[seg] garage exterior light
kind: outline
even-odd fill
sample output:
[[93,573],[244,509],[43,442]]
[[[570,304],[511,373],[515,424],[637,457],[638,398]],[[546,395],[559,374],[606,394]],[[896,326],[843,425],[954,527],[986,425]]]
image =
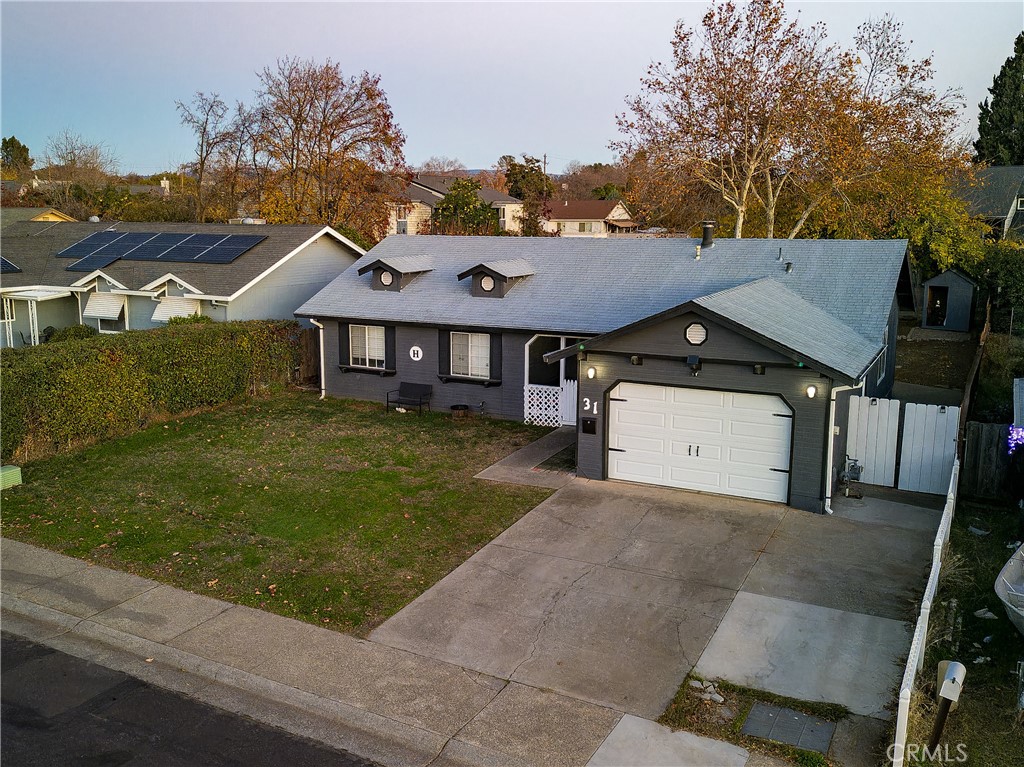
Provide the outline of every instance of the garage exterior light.
[[592,367],[588,367],[586,372],[588,379],[594,379],[596,375],[596,368]]
[[817,386],[811,385],[806,388],[806,393],[807,397],[812,399],[816,396],[817,392]]

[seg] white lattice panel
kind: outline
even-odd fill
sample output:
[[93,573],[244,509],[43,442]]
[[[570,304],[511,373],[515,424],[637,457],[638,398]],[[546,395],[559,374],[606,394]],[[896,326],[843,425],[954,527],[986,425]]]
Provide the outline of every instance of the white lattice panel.
[[531,424],[555,427],[561,426],[561,387],[556,387],[533,385],[526,385],[524,394],[526,422]]

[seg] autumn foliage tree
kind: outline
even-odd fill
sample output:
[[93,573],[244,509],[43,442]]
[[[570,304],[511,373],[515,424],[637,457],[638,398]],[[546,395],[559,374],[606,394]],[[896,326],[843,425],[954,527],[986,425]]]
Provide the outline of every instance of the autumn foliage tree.
[[378,76],[364,72],[356,76],[344,77],[339,64],[285,58],[258,74],[261,85],[256,101],[257,129],[254,136],[257,160],[269,170],[268,187],[265,191],[264,217],[279,223],[318,223],[347,225],[376,239],[386,226],[389,204],[395,200],[395,190],[386,177],[406,172],[403,151],[405,137],[397,125]]
[[[952,142],[960,103],[957,92],[937,93],[930,85],[933,74],[930,60],[912,61],[898,25],[890,16],[870,21],[859,27],[854,51],[829,44],[823,24],[804,27],[787,18],[782,0],[754,0],[741,6],[727,1],[707,12],[698,30],[676,25],[671,64],[652,64],[640,95],[627,101],[630,111],[617,119],[625,138],[613,145],[627,158],[633,172],[631,202],[639,203],[640,213],[684,207],[680,199],[710,188],[728,213],[736,238],[750,232],[768,237],[832,234],[843,228],[853,237],[888,227],[891,237],[900,218],[919,217],[924,206],[943,196],[932,193],[949,187],[950,176],[967,168],[964,148]],[[902,193],[907,179],[927,193],[915,196]]]
[[274,223],[317,223],[352,231],[374,243],[385,234],[389,207],[400,200],[401,185],[394,180],[407,173],[403,152],[405,137],[397,124],[378,76],[365,72],[347,77],[336,62],[285,58],[258,73],[259,84],[252,104],[237,104],[232,114],[218,97],[197,93],[190,104],[178,103],[183,121],[196,135],[196,161],[192,163],[193,176],[201,177],[199,196],[209,175],[216,198],[217,217],[237,215],[240,209]]

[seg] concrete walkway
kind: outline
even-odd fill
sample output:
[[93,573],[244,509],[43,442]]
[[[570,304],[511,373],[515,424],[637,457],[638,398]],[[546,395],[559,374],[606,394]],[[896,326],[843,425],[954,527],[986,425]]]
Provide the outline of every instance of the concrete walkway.
[[617,710],[471,670],[246,607],[232,605],[3,538],[0,543],[3,630],[219,707],[391,766],[520,765],[586,765],[612,733],[611,753],[631,753],[630,739],[638,738],[646,753],[659,742],[669,743],[672,764],[744,765],[747,751],[708,739],[673,738],[668,730],[648,721],[640,731]]
[[539,465],[576,441],[576,429],[571,426],[562,426],[478,473],[474,478],[555,489],[563,487],[574,479],[575,474],[540,469]]

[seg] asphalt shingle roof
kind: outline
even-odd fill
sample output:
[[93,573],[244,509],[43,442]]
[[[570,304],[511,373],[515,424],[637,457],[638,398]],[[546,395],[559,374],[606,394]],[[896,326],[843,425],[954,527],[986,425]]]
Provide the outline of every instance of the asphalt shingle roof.
[[86,272],[65,270],[75,259],[57,258],[55,254],[95,232],[111,228],[124,232],[158,232],[233,234],[261,234],[267,238],[229,264],[118,260],[101,270],[130,289],[137,289],[171,272],[206,295],[230,295],[247,284],[325,228],[317,225],[243,227],[238,225],[163,223],[88,223],[17,222],[3,229],[0,238],[0,248],[5,256],[22,268],[21,274],[3,275],[2,288],[30,285],[69,286],[87,276]]
[[[792,295],[880,347],[907,244],[905,240],[877,241],[719,239],[694,260],[697,239],[639,239],[395,236],[386,239],[296,311],[301,316],[449,326],[461,326],[585,335],[603,334],[691,301],[768,277],[785,289],[779,299],[792,305]],[[469,285],[457,282],[457,275],[483,263],[516,259],[527,260],[535,273],[521,281],[503,299],[472,297]],[[369,276],[360,277],[357,269],[378,259],[409,255],[430,257],[434,269],[398,292],[371,290]],[[753,307],[763,319],[754,330],[773,338],[775,309]],[[813,344],[819,328],[810,323],[786,331],[802,335],[794,350]],[[770,306],[773,299],[769,285],[750,297]],[[793,263],[792,273],[786,273],[785,262]]]
[[618,200],[552,200],[547,203],[545,218],[552,221],[567,220],[605,220],[614,209],[622,201]]
[[874,359],[881,345],[881,339],[869,340],[825,311],[815,306],[788,289],[777,278],[763,278],[734,288],[696,299],[694,303],[749,330],[763,334],[769,327],[771,339],[855,380],[859,378]]
[[971,214],[987,218],[1004,219],[1010,215],[1016,200],[1024,187],[1024,166],[995,166],[976,170],[978,182],[975,186],[960,187],[959,194],[967,203]]
[[535,268],[527,259],[511,259],[510,260],[494,261],[486,262],[482,264],[483,267],[507,278],[523,277],[535,274]]
[[[411,274],[430,271],[433,268],[432,261],[429,257],[414,255],[407,256],[395,256],[375,259],[374,263],[378,262],[383,265],[401,274]],[[371,264],[366,264],[359,269],[366,270]]]

